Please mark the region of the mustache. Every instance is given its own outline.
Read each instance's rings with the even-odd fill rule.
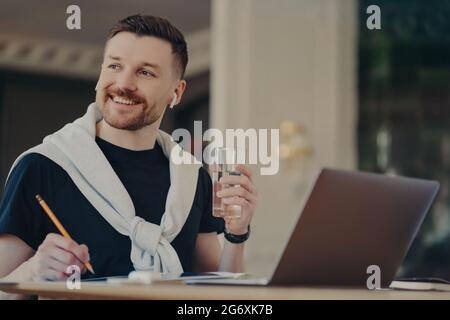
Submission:
[[[117,96],[131,100],[141,103],[145,102],[145,100],[139,96],[129,91],[118,89],[120,90],[106,90],[106,95],[113,96]]]

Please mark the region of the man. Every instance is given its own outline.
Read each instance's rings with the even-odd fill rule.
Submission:
[[[180,147],[158,129],[166,109],[179,103],[187,84],[183,77],[188,59],[186,45],[183,35],[165,19],[150,16],[134,15],[121,20],[111,29],[105,46],[104,59],[96,91],[96,102],[90,106],[86,115],[45,139],[43,144],[27,151],[15,162],[8,178],[0,208],[0,279],[14,281],[28,281],[36,279],[63,280],[67,278],[67,266],[77,265],[87,277],[91,276],[85,269],[85,263],[90,262],[98,276],[124,275],[135,269],[140,269],[164,272],[191,271],[242,271],[244,242],[248,237],[249,227],[256,203],[256,193],[248,168],[240,166],[241,175],[227,177],[221,182],[240,186],[224,189],[220,195],[225,203],[242,206],[242,217],[224,220],[212,216],[212,185],[208,174],[201,166],[175,165],[170,161],[170,151]],[[74,240],[62,237],[34,198],[38,192],[53,210]],[[226,239],[222,250],[217,235],[225,230]]]

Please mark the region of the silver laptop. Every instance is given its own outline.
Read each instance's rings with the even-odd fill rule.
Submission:
[[[388,287],[396,274],[439,189],[439,183],[435,181],[398,177],[393,177],[377,174],[328,169],[323,169],[318,176],[301,213],[281,254],[270,278],[252,278],[193,280],[186,282],[192,284],[268,285],[281,286],[294,285],[365,286],[368,276],[367,267],[374,265],[380,267],[381,287]]]

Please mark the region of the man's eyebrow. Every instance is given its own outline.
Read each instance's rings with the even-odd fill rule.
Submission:
[[[108,55],[108,58],[114,60],[120,61],[122,59],[120,57]]]
[[[151,67],[155,69],[160,69],[160,67],[156,64],[148,62],[142,62],[142,66],[146,66]]]
[[[142,66],[153,67],[151,68],[157,69],[161,69],[160,66],[154,63],[147,62],[143,61],[145,62],[142,62]],[[112,60],[121,61],[121,58],[117,56],[108,55],[107,57]]]

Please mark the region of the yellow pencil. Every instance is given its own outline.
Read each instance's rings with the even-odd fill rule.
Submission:
[[[36,197],[37,200],[46,213],[55,225],[56,227],[59,231],[65,238],[72,239],[66,230],[60,222],[56,216],[39,194],[37,194]],[[92,266],[89,262],[84,262],[85,267],[93,274],[95,274],[95,273]]]

